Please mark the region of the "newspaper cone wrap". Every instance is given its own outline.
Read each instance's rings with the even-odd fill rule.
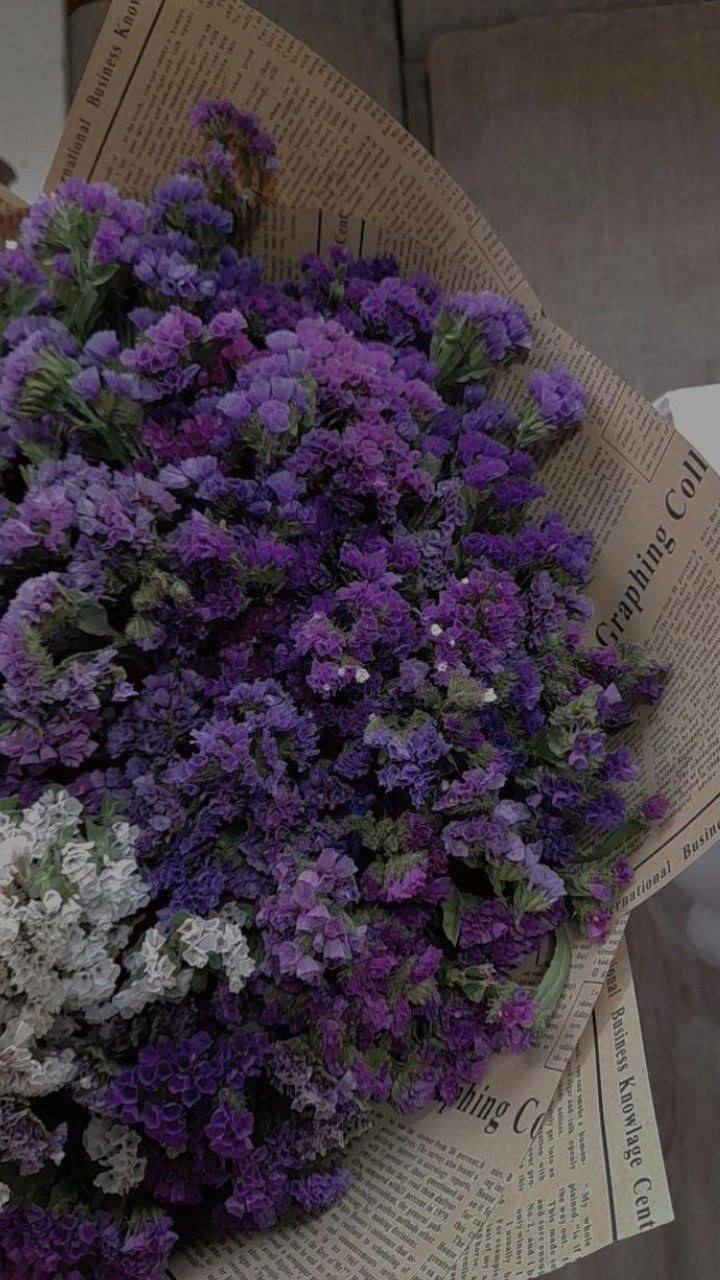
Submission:
[[[0,183],[0,246],[14,239],[26,206],[24,201],[11,190]]]
[[[175,1280],[295,1280],[426,1280],[537,1276],[610,1241],[661,1224],[672,1217],[649,1091],[631,975],[622,937],[625,913],[670,880],[714,842],[720,820],[720,709],[715,600],[720,586],[720,480],[701,456],[627,385],[548,319],[514,261],[461,191],[425,150],[379,107],[299,42],[238,0],[114,0],[74,104],[47,181],[50,188],[66,176],[112,181],[128,194],[143,196],[194,148],[186,123],[189,108],[199,96],[228,96],[256,110],[276,137],[282,161],[278,207],[268,210],[253,247],[276,276],[290,276],[300,253],[342,241],[354,252],[394,252],[405,269],[425,268],[447,289],[499,288],[524,304],[534,318],[533,368],[563,360],[592,393],[590,421],[544,468],[548,497],[573,524],[592,528],[597,543],[592,586],[598,640],[634,639],[675,665],[666,699],[642,731],[638,752],[645,771],[637,789],[671,795],[672,818],[631,850],[638,875],[619,903],[617,926],[602,947],[576,938],[569,980],[542,1045],[519,1058],[496,1060],[482,1084],[466,1091],[453,1109],[436,1108],[410,1119],[386,1116],[350,1155],[358,1177],[348,1197],[320,1218],[240,1243],[196,1242],[172,1263]],[[518,393],[530,370],[516,374]]]

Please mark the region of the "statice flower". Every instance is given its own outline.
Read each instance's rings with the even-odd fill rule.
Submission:
[[[524,963],[572,920],[592,939],[608,934],[616,888],[628,882],[637,832],[668,815],[663,796],[642,797],[626,727],[660,696],[669,669],[638,649],[587,644],[592,538],[555,512],[538,513],[537,446],[559,447],[585,416],[589,398],[565,368],[535,369],[521,388],[534,328],[521,306],[496,292],[444,291],[385,256],[355,259],[344,247],[304,258],[296,279],[272,282],[246,248],[277,165],[274,144],[253,115],[226,101],[199,103],[192,115],[204,142],[142,205],[107,184],[69,180],[34,204],[20,232],[21,248],[0,256],[0,849],[0,1274],[95,1280],[159,1280],[191,1207],[225,1231],[265,1230],[288,1214],[321,1212],[348,1187],[342,1154],[382,1105],[407,1114],[481,1080],[494,1053],[526,1051],[548,1024]]]
[[[487,291],[479,293],[458,292],[447,299],[438,319],[430,349],[430,357],[437,366],[437,386],[444,389],[473,382],[482,382],[495,367],[501,367],[529,350],[531,343],[528,319],[521,307],[502,295]]]
[[[565,429],[581,422],[586,415],[588,407],[588,395],[563,365],[555,365],[548,373],[537,369],[531,376],[528,383],[529,397],[521,416],[518,431],[518,442],[524,447],[536,444],[560,429]]]

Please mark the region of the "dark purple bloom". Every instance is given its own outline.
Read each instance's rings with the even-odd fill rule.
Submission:
[[[643,804],[643,812],[645,817],[650,821],[662,821],[667,815],[669,811],[669,802],[665,796],[658,794],[647,798]]]
[[[606,790],[601,792],[590,801],[585,808],[584,813],[585,821],[590,825],[606,830],[613,830],[621,824],[625,817],[625,804],[623,798],[616,792]]]
[[[585,417],[588,407],[588,395],[563,365],[555,365],[548,373],[538,369],[532,374],[529,383],[529,391],[536,403],[540,414],[548,426],[567,426],[574,425]]]

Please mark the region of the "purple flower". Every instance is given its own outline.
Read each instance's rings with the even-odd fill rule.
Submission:
[[[588,803],[584,810],[584,818],[589,825],[606,830],[613,830],[621,824],[625,817],[625,804],[622,797],[616,792],[606,790],[601,792]]]
[[[241,1158],[245,1152],[251,1149],[252,1144],[250,1138],[253,1128],[253,1116],[247,1112],[235,1110],[224,1103],[214,1112],[205,1128],[211,1149],[224,1158],[232,1159]]]
[[[612,922],[612,917],[609,912],[602,910],[589,911],[585,916],[582,923],[585,931],[590,938],[596,940],[602,940],[606,937]]]
[[[585,417],[588,407],[588,395],[563,365],[554,365],[548,373],[537,369],[529,379],[529,391],[536,403],[541,417],[549,427],[574,425]]]
[[[614,865],[612,869],[613,876],[617,884],[625,884],[632,881],[634,874],[633,868],[629,862],[623,859],[619,859]]]
[[[662,821],[667,815],[669,811],[669,802],[665,796],[658,794],[647,798],[643,803],[643,814],[648,821]]]
[[[99,372],[95,366],[90,366],[73,377],[70,383],[71,389],[78,395],[85,399],[92,401],[100,394],[101,388],[101,382]]]
[[[603,902],[607,902],[611,900],[612,896],[612,892],[610,886],[603,881],[597,878],[590,881],[588,887],[591,895],[596,901]]]
[[[501,294],[486,291],[478,293],[458,292],[448,299],[446,306],[450,315],[462,317],[483,333],[489,359],[494,363],[501,363],[510,353],[530,349],[530,336],[528,319],[522,308]]]
[[[500,1006],[499,1017],[507,1028],[516,1028],[527,1029],[531,1028],[537,1015],[537,1004],[529,992],[519,989],[512,997]]]
[[[528,883],[534,890],[540,891],[548,906],[563,899],[566,891],[563,879],[553,869],[538,861],[531,864],[528,870]]]
[[[345,1193],[351,1183],[351,1174],[340,1167],[326,1172],[313,1173],[306,1179],[294,1182],[292,1188],[293,1197],[307,1213],[316,1212],[326,1208]]]

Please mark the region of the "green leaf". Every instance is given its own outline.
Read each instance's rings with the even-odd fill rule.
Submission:
[[[126,626],[124,635],[127,642],[137,642],[153,637],[158,627],[151,617],[141,614],[135,614],[130,620]]]
[[[548,895],[540,889],[536,889],[527,883],[518,883],[513,896],[513,911],[516,923],[520,921],[523,915],[542,912],[548,909],[549,903]]]
[[[494,986],[497,976],[494,967],[490,964],[470,966],[464,969],[451,969],[448,974],[448,981],[451,986],[459,988],[468,1000],[474,1003],[480,1003],[487,995],[490,989]]]
[[[442,903],[442,921],[444,933],[453,946],[457,945],[459,938],[462,920],[462,896],[456,888]]]
[[[105,607],[97,601],[90,598],[85,598],[77,603],[75,610],[75,620],[78,627],[85,634],[100,637],[114,636],[114,630],[109,621]]]
[[[473,710],[484,706],[487,689],[487,685],[472,676],[464,676],[452,674],[448,682],[447,699],[453,705],[463,710]]]
[[[435,977],[428,977],[427,979],[408,988],[405,993],[408,1000],[411,1004],[420,1006],[425,1005],[437,989],[437,983]]]
[[[497,896],[503,897],[503,885],[522,882],[526,880],[527,872],[524,863],[516,863],[502,860],[493,864],[487,863],[486,871]]]
[[[573,745],[574,737],[573,733],[567,728],[560,726],[556,726],[548,730],[546,737],[546,742],[547,748],[551,756],[556,759],[563,759],[568,753]]]
[[[551,1018],[566,984],[570,968],[571,947],[567,928],[563,927],[555,932],[555,945],[553,955],[546,971],[535,992],[535,997],[541,1017],[546,1021]]]
[[[120,268],[118,263],[112,263],[107,265],[101,265],[93,264],[91,271],[91,281],[93,286],[97,288],[106,284],[117,274]]]

